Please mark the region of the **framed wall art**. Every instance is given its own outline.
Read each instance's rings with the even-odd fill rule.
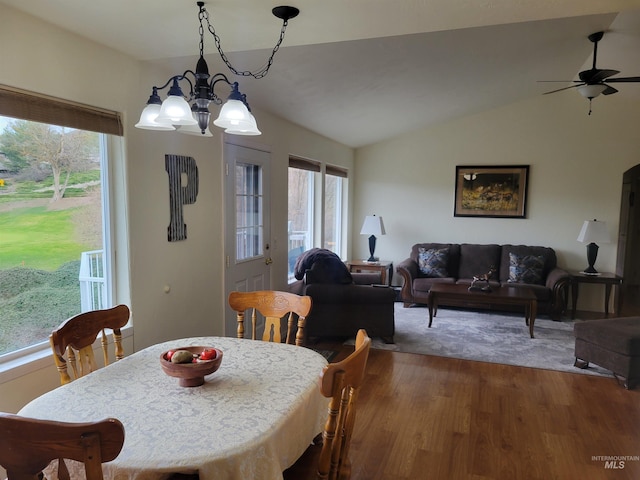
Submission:
[[[526,200],[528,187],[529,165],[519,165],[517,166],[456,166],[454,217],[487,217],[526,218]]]

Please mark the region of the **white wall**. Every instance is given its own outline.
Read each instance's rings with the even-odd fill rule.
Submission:
[[[355,197],[354,219],[361,219],[372,213],[383,216],[387,234],[378,239],[376,253],[382,258],[399,262],[407,257],[413,244],[423,242],[507,243],[549,246],[556,250],[560,266],[575,270],[586,268],[586,246],[576,241],[583,220],[595,218],[606,221],[614,242],[600,246],[596,269],[615,272],[616,248],[623,172],[640,162],[640,102],[629,101],[621,87],[619,94],[594,99],[592,116],[587,116],[588,104],[577,92],[571,91],[539,97],[423,130],[358,150],[356,154]],[[526,219],[502,219],[453,217],[455,165],[510,165],[530,165],[529,190]],[[603,309],[602,286],[584,285],[580,290],[578,309],[599,311]],[[366,238],[354,235],[352,242],[356,258],[365,258],[367,247]],[[402,279],[396,275],[394,282],[399,285]]]
[[[122,177],[115,192],[118,204],[128,204],[128,212],[119,211],[116,235],[119,258],[129,256],[128,267],[131,273],[130,296],[120,288],[121,297],[116,300],[130,304],[134,329],[132,349],[140,349],[157,342],[194,335],[216,335],[222,333],[225,299],[223,289],[223,248],[222,137],[218,129],[210,139],[179,134],[141,130],[133,128],[154,84],[164,83],[173,72],[161,72],[153,67],[44,23],[0,4],[0,83],[122,112],[124,124],[124,164],[115,169]],[[272,234],[280,248],[273,250],[272,287],[286,287],[287,255],[286,246],[287,224],[287,170],[289,153],[353,169],[354,151],[261,111],[253,111],[263,135],[256,140],[271,149]],[[167,228],[169,221],[169,192],[164,154],[179,154],[195,157],[199,170],[199,193],[195,204],[185,206],[184,213],[188,231],[187,241],[167,242]],[[40,363],[31,372],[18,379],[0,383],[0,410],[15,412],[26,402],[56,385],[58,381],[56,370]],[[164,285],[172,286],[169,294],[164,293]]]

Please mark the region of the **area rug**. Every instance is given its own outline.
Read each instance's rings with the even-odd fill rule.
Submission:
[[[395,344],[385,344],[380,338],[373,338],[372,348],[402,352],[424,354],[562,371],[584,374],[600,375],[614,378],[611,372],[592,364],[586,370],[574,367],[574,350],[573,321],[555,322],[544,316],[537,318],[534,324],[534,339],[530,338],[529,331],[522,314],[514,313],[501,313],[447,308],[441,307],[433,321],[432,327],[428,329],[428,309],[424,307],[404,308],[402,303],[395,303]],[[353,345],[353,339],[347,342]]]

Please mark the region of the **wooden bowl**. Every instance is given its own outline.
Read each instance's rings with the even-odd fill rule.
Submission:
[[[193,387],[202,385],[204,382],[204,377],[216,371],[220,366],[223,355],[222,351],[214,347],[194,346],[189,347],[181,347],[172,350],[185,350],[195,354],[199,354],[205,349],[215,348],[217,354],[215,359],[200,361],[196,363],[173,363],[167,359],[167,355],[168,351],[162,353],[160,357],[160,363],[165,373],[170,376],[179,378],[179,385],[185,387]]]

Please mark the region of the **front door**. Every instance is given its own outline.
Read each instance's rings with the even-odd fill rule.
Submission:
[[[270,289],[270,265],[272,261],[270,251],[269,171],[270,153],[225,142],[224,147],[225,175],[225,311],[225,336],[236,336],[236,315],[229,307],[227,301],[230,291],[252,291]],[[245,323],[246,335],[251,334],[251,325]]]

